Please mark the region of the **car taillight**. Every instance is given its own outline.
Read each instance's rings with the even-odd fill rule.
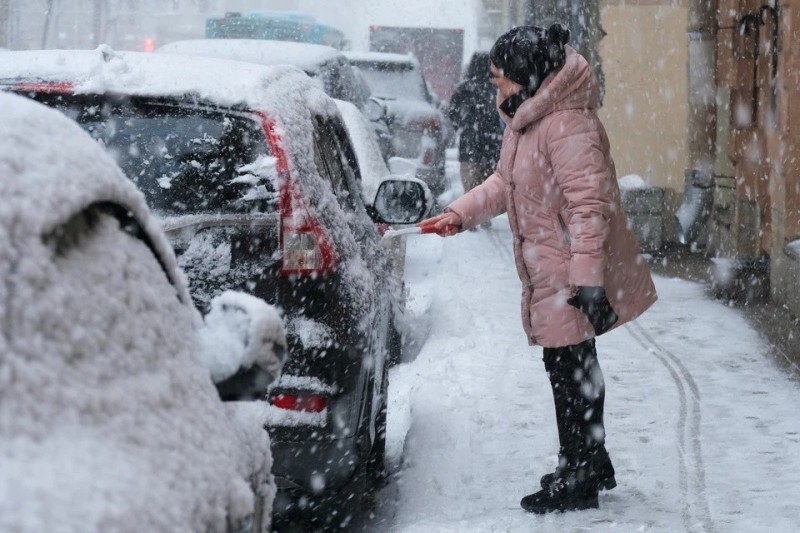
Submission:
[[[423,136],[421,144],[423,153],[421,163],[426,166],[431,166],[434,164],[436,157],[436,140],[425,133]]]
[[[332,239],[328,231],[322,225],[308,206],[299,184],[292,179],[289,170],[288,158],[275,122],[266,113],[257,112],[272,153],[278,161],[276,166],[280,179],[279,209],[281,214],[280,248],[282,261],[281,275],[316,275],[323,274],[333,269],[336,264],[336,254]]]
[[[283,409],[295,411],[311,412],[318,413],[323,411],[327,406],[328,401],[326,397],[319,395],[310,394],[306,395],[298,394],[278,394],[270,399],[271,404],[276,407]]]
[[[410,129],[431,131],[430,132],[438,131],[440,127],[440,123],[438,117],[433,116],[431,117],[418,117],[414,118],[409,121],[407,127]]]
[[[14,90],[18,92],[26,92],[50,94],[72,94],[74,91],[74,86],[72,83],[64,82],[23,82],[15,85]]]
[[[336,263],[336,256],[331,236],[306,207],[304,198],[299,191],[299,186],[293,182],[288,180],[283,182],[281,189],[280,207],[281,211],[281,255],[282,259],[281,270],[281,275],[321,275],[333,269]]]
[[[321,248],[315,236],[313,231],[299,231],[284,227],[282,234],[282,270],[297,273],[308,271],[318,271],[323,268],[324,260]]]

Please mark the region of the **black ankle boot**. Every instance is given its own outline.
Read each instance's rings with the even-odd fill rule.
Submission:
[[[593,458],[587,475],[589,480],[597,485],[598,490],[610,490],[616,487],[617,483],[615,479],[615,471],[608,454],[603,446],[596,453]],[[563,476],[565,468],[560,464],[553,473],[543,475],[540,480],[540,484],[543,489],[548,489],[559,477]],[[560,457],[560,463],[562,462]]]
[[[538,514],[543,514],[557,511],[561,512],[578,510],[595,509],[599,507],[597,487],[592,483],[578,480],[575,469],[566,471],[545,489],[522,498],[520,505],[526,511]]]

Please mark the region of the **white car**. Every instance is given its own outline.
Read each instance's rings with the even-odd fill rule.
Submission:
[[[0,531],[30,532],[49,531],[268,531],[274,493],[269,439],[257,415],[235,403],[223,404],[202,361],[201,331],[220,345],[238,336],[237,326],[275,334],[269,340],[262,335],[257,344],[268,351],[286,341],[270,312],[243,318],[239,312],[203,321],[195,310],[170,245],[139,192],[97,142],[63,114],[20,96],[0,94],[0,273]],[[230,349],[240,361],[259,364],[274,374],[280,369],[280,353],[255,354],[245,344]],[[228,294],[228,303],[266,312],[265,306]],[[222,380],[238,369],[215,368]]]
[[[390,158],[388,167],[384,161],[377,142],[366,118],[353,104],[338,100],[336,102],[354,149],[356,160],[355,165],[360,171],[362,193],[367,209],[375,209],[375,200],[381,183],[388,178],[416,182],[423,188],[427,205],[434,205],[433,195],[427,185],[421,180],[415,177],[417,165],[414,161],[397,157]],[[404,285],[404,273],[406,250],[406,237],[399,237],[388,240],[385,244],[392,252],[394,274],[392,278],[394,282]],[[394,329],[400,336],[408,327],[404,322],[405,290],[400,291],[403,297],[396,305],[393,316],[396,323]],[[393,365],[400,362],[402,358],[402,338],[395,337],[391,343],[388,364]],[[383,232],[389,227],[385,225],[379,229]]]

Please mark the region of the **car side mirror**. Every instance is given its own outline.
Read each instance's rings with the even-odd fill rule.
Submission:
[[[420,221],[428,211],[432,203],[432,195],[427,185],[420,180],[413,178],[392,177],[381,182],[373,202],[374,216],[377,222],[392,224],[412,224]]]
[[[375,122],[385,118],[387,112],[385,104],[380,100],[374,97],[370,97],[367,102],[364,108],[364,115],[369,121]]]
[[[222,401],[253,400],[265,398],[268,385],[278,378],[288,355],[284,323],[278,310],[257,297],[238,291],[226,291],[211,300],[209,313],[205,316],[199,335],[201,360],[209,371]]]

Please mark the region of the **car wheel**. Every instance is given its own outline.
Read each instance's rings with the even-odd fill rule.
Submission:
[[[369,478],[367,462],[365,461],[358,465],[354,476],[348,484],[336,495],[340,503],[337,507],[337,515],[330,520],[330,526],[333,528],[346,529],[353,521],[364,510],[365,497],[369,489]]]

